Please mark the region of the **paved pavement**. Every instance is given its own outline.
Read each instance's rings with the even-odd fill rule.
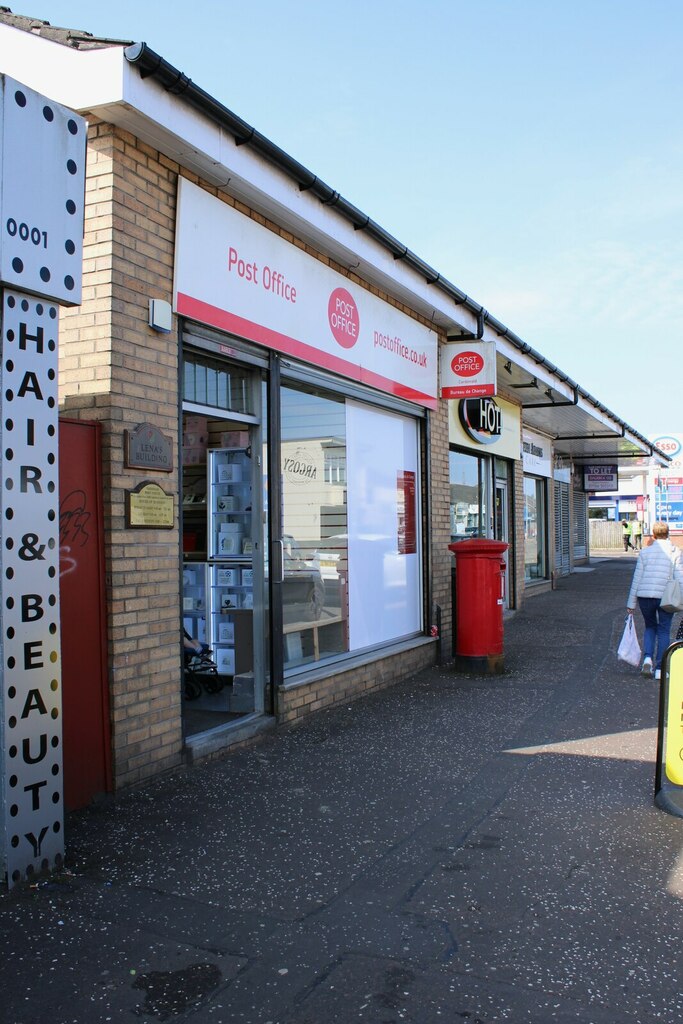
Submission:
[[[465,677],[441,666],[378,694],[311,717],[303,726],[270,734],[254,747],[207,766],[193,767],[69,819],[67,828],[68,870],[54,880],[0,896],[0,1021],[15,1024],[93,1024],[134,1020],[234,1024],[428,1024],[679,1023],[683,1014],[683,960],[680,951],[683,886],[683,821],[653,807],[657,686],[615,659],[634,558],[614,556],[560,581],[556,590],[527,600],[524,609],[506,623],[506,673],[499,677]]]

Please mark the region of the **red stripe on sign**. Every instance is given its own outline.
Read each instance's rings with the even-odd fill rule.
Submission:
[[[458,385],[441,387],[441,397],[445,399],[460,399],[472,397],[494,397],[496,393],[495,385],[491,384],[484,385]]]
[[[398,397],[433,410],[437,407],[436,399],[422,392],[311,346],[296,339],[179,292],[176,297],[176,309],[177,313],[260,344],[267,348],[284,353]]]

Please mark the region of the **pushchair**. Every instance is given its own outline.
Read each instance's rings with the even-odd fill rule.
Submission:
[[[215,694],[221,691],[225,684],[225,678],[218,673],[217,667],[211,656],[211,651],[208,645],[203,644],[200,652],[186,648],[184,650],[184,694],[186,700],[194,700],[200,697],[202,693]],[[194,643],[192,636],[184,630],[185,639]]]

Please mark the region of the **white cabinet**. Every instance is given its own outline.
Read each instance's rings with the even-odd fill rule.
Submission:
[[[252,533],[257,520],[252,515],[252,462],[249,448],[221,448],[207,450],[206,527],[208,561],[200,563],[187,562],[183,568],[183,608],[185,629],[196,638],[209,644],[219,673],[226,678],[253,673],[253,619],[254,571],[252,555],[256,538]]]
[[[245,558],[250,566],[253,545],[252,528],[252,509],[251,458],[249,449],[215,449],[208,452],[208,469],[209,559],[242,562]]]
[[[194,638],[203,642],[208,642],[207,617],[207,567],[205,563],[191,562],[183,563],[183,623],[185,632]]]

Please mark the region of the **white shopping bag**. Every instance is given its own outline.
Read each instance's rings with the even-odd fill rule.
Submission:
[[[633,618],[633,615],[627,615],[624,631],[617,652],[618,659],[623,661],[633,666],[639,666],[641,655],[641,650],[637,636]]]

